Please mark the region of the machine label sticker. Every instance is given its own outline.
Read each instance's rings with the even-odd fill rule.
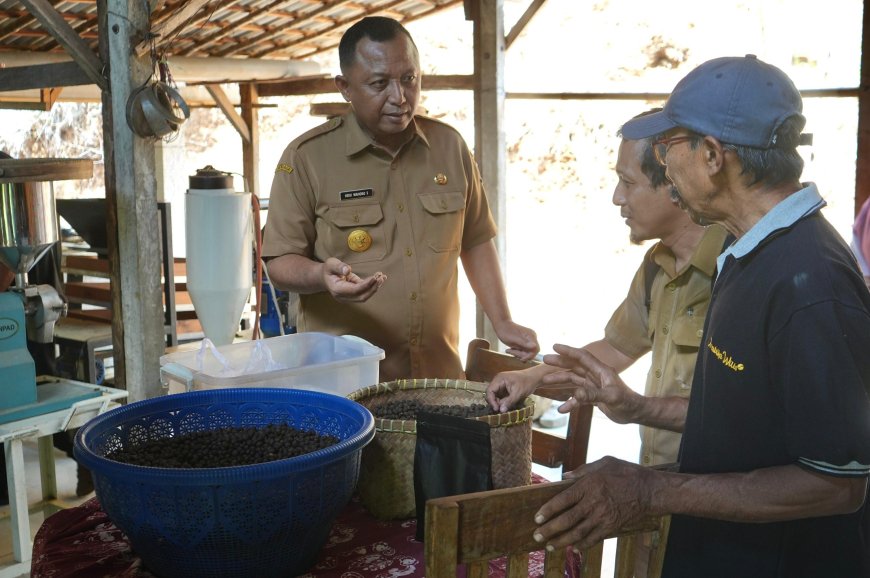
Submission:
[[[18,333],[19,329],[19,324],[15,319],[9,318],[0,318],[0,341],[14,336]]]
[[[340,192],[340,198],[342,201],[347,200],[352,200],[362,198],[373,197],[373,189],[369,188],[368,189],[364,189],[344,191]]]

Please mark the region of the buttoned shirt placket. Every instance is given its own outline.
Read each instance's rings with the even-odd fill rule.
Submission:
[[[395,204],[397,239],[404,257],[402,261],[406,285],[405,289],[407,316],[407,338],[409,346],[411,369],[415,374],[420,370],[421,361],[423,326],[423,313],[424,301],[421,286],[420,260],[417,251],[417,246],[412,213],[414,209],[412,192],[407,190],[404,175],[404,164],[402,160],[405,152],[409,147],[421,145],[415,136],[410,142],[403,146],[390,163],[389,182],[388,180],[390,202]]]

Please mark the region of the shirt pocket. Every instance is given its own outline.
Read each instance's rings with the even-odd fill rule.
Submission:
[[[704,277],[700,282],[696,281],[691,287],[685,288],[689,292],[682,301],[678,312],[674,320],[672,336],[673,342],[679,346],[695,348],[700,348],[703,337],[704,322],[709,308],[711,293],[710,279]]]
[[[325,239],[324,249],[327,256],[333,256],[349,264],[383,260],[387,253],[386,226],[382,206],[378,203],[367,203],[350,205],[333,205],[329,207],[324,217],[326,229],[318,232],[319,239]]]
[[[684,308],[675,319],[672,326],[670,337],[674,346],[674,356],[672,361],[674,369],[674,378],[680,389],[688,392],[693,378],[696,359],[699,349],[702,345],[704,321],[708,306],[708,302],[701,302]]]
[[[465,205],[466,201],[464,190],[460,191],[444,191],[421,193],[418,197],[424,209],[423,241],[435,252],[443,252],[458,251],[461,246]]]

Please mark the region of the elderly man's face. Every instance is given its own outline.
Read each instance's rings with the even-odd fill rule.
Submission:
[[[347,73],[336,77],[336,84],[346,100],[350,102],[359,121],[378,143],[396,151],[407,139],[404,133],[411,122],[419,101],[421,83],[417,50],[406,35],[401,34],[386,42],[376,42],[364,37],[357,45],[354,61]]]
[[[674,189],[672,195],[682,209],[686,211],[694,222],[701,225],[707,225],[711,222],[705,217],[704,212],[707,197],[704,193],[708,185],[703,173],[704,168],[702,147],[693,147],[688,139],[689,134],[681,130],[667,136],[673,144],[667,147],[665,155],[658,153],[658,158],[665,161],[667,177],[674,183]]]

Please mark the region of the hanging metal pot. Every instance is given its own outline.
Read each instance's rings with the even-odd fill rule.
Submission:
[[[182,123],[189,118],[190,113],[189,108],[179,92],[164,82],[152,82],[144,85],[134,90],[130,95],[127,102],[126,115],[128,125],[135,134],[143,138],[162,138],[177,130]]]

